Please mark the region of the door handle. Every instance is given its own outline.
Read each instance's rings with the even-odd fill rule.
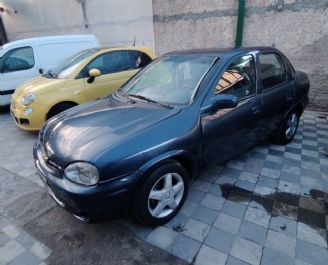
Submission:
[[[289,95],[290,96],[286,96],[286,101],[288,102],[292,100],[293,98],[293,97]]]
[[[43,74],[43,69],[41,68],[39,68],[39,73],[42,74]]]
[[[260,113],[260,107],[258,106],[254,106],[251,108],[253,115],[259,114],[257,113]]]

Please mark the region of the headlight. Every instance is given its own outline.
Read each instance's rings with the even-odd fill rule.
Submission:
[[[65,172],[64,172],[67,179],[71,180],[73,182],[85,185],[93,185],[97,183],[98,183],[99,179],[98,171],[96,167],[89,163],[85,162],[76,162],[69,165],[65,168]]]
[[[34,101],[35,97],[36,96],[32,93],[27,93],[27,94],[23,96],[22,103],[24,106],[28,106],[29,105]]]

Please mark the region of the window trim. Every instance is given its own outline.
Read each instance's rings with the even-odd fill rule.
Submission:
[[[4,59],[7,60],[9,56],[11,56],[12,55],[7,56],[6,56],[9,52],[13,52],[12,53],[17,50],[28,48],[30,48],[32,50],[33,56],[33,61],[34,59],[33,65],[30,66],[30,67],[23,69],[16,70],[10,71],[3,71],[3,67],[2,66],[4,65],[1,65],[1,70],[0,68],[2,74],[8,73],[24,71],[34,68],[36,61],[36,57],[34,52],[33,47],[28,45],[29,46],[25,46],[13,48],[9,50],[4,54],[2,58],[6,58]]]
[[[237,98],[239,104],[239,102],[242,102],[248,100],[257,96],[258,92],[258,76],[256,54],[253,52],[247,52],[245,53],[239,54],[231,58],[225,65],[220,72],[219,77],[215,80],[214,84],[214,88],[218,83],[219,81],[222,77],[224,73],[233,61],[238,58],[249,55],[250,56],[253,58],[255,71],[255,93],[248,96],[246,96],[240,99]],[[220,94],[221,93],[215,93],[213,87],[211,87],[211,92],[209,92],[213,95],[210,98],[214,97]]]
[[[259,64],[259,81],[261,89],[261,93],[276,89],[277,88],[288,83],[288,75],[287,70],[284,59],[283,58],[279,52],[275,51],[267,51],[263,52],[260,52],[258,56]],[[263,53],[263,55],[268,54],[273,54],[277,55],[280,59],[280,61],[282,64],[285,70],[285,79],[284,81],[280,83],[275,85],[268,88],[264,88],[263,86],[262,79],[261,62],[260,57]]]

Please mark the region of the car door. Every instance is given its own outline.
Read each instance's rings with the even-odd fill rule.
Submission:
[[[136,51],[122,50],[124,51],[114,51],[105,53],[100,55],[94,59],[88,64],[84,70],[86,76],[84,82],[85,89],[88,100],[91,100],[104,97],[111,93],[115,91],[132,76],[137,73],[142,66],[148,63],[147,60],[147,56],[140,52]],[[88,73],[90,69],[98,69],[102,74],[94,79],[93,82],[89,82]],[[139,52],[141,54],[138,56]]]
[[[36,59],[35,55],[31,46],[26,46],[24,47],[14,48],[6,52],[0,59],[0,80],[1,90],[10,92],[11,95],[16,88],[16,87],[27,80],[39,75],[38,68],[36,64]]]
[[[216,83],[205,100],[202,107],[201,122],[203,133],[203,159],[205,164],[207,164],[225,160],[254,144],[257,140],[257,132],[256,127],[261,115],[262,108],[260,99],[257,95],[257,82],[255,62],[255,58],[253,54],[245,54],[232,59]],[[236,96],[238,100],[238,104],[235,108],[225,109],[221,109],[214,111],[208,111],[210,102],[220,94],[230,94]]]
[[[270,52],[264,52],[259,54],[260,78],[260,83],[263,106],[263,128],[267,135],[277,128],[278,128],[285,114],[292,106],[294,98],[294,90],[293,83],[289,79],[285,64],[280,54],[274,51]]]

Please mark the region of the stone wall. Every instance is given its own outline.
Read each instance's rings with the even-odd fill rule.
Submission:
[[[328,111],[328,0],[246,0],[246,9],[243,46],[249,46],[268,45],[277,47],[288,56],[296,68],[309,73],[311,81],[311,99],[309,107]],[[157,53],[161,54],[172,50],[208,47],[225,47],[234,46],[238,4],[237,0],[226,1],[222,0],[153,0],[154,25],[156,49]]]
[[[132,45],[136,39],[136,45],[146,45],[154,48],[154,34],[153,25],[152,0],[139,0],[135,1],[127,0],[41,0],[0,0],[0,5],[7,10],[1,14],[9,41],[30,37],[69,34],[95,34],[103,46]]]

